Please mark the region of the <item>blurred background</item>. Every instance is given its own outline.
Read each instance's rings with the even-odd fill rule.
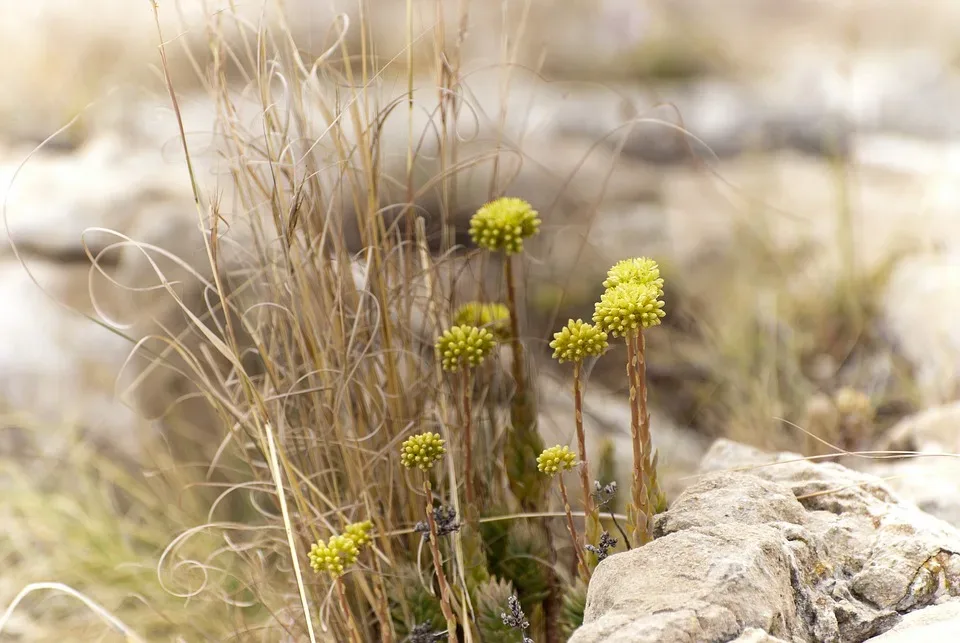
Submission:
[[[466,23],[449,19],[448,41],[463,40],[462,87],[467,105],[458,128],[466,154],[482,158],[508,141],[512,193],[530,200],[544,214],[544,233],[532,251],[525,290],[531,334],[540,347],[566,317],[588,317],[605,271],[616,259],[645,254],[660,260],[668,286],[668,318],[663,331],[650,334],[651,399],[664,462],[682,474],[694,465],[706,440],[719,435],[811,455],[825,450],[791,422],[850,448],[886,447],[960,451],[959,417],[950,405],[939,428],[905,442],[902,422],[918,412],[955,402],[960,369],[960,64],[960,4],[943,0],[535,0],[471,3]],[[7,245],[0,256],[0,412],[0,447],[7,460],[30,463],[28,485],[11,497],[9,521],[26,520],[38,502],[54,502],[42,489],[48,472],[81,456],[77,440],[135,460],[170,400],[184,395],[174,375],[139,382],[144,367],[128,357],[151,324],[176,323],[177,312],[128,238],[168,250],[202,272],[205,261],[175,117],[160,67],[158,26],[149,0],[1,0],[0,19],[0,180]],[[324,59],[342,27],[351,52],[371,47],[385,70],[371,82],[384,104],[405,94],[408,65],[435,58],[436,0],[413,2],[417,47],[405,52],[406,3],[399,0],[341,1],[229,2],[249,27],[289,28],[307,59]],[[159,23],[201,186],[229,192],[229,175],[217,171],[216,103],[206,90],[208,63],[226,52],[210,46],[210,33],[228,2],[159,0]],[[384,172],[405,163],[409,126],[403,114],[383,122]],[[458,179],[465,213],[483,202],[489,182],[482,162]],[[429,106],[437,101],[432,63],[416,74],[418,100]],[[960,487],[960,476],[942,472],[940,492],[912,489],[921,503]],[[31,574],[0,574],[0,597],[6,603]],[[592,377],[622,400],[622,373],[597,371]],[[35,532],[33,523],[4,559],[14,569]],[[250,79],[227,67],[239,96],[251,89]],[[24,616],[21,640],[39,640],[35,624]],[[93,323],[78,310],[123,330],[124,336]],[[425,153],[421,184],[437,174]],[[449,16],[460,17],[460,2],[440,3]],[[429,130],[429,109],[417,117],[416,129]],[[56,536],[73,523],[66,519],[46,532]],[[369,24],[370,39],[361,39],[359,24]],[[624,422],[614,412],[596,422]],[[845,424],[836,417],[859,414],[857,422]],[[87,504],[72,520],[95,511]]]

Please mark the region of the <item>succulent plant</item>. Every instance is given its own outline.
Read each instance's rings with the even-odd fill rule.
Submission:
[[[396,632],[401,638],[414,635],[417,626],[423,626],[422,635],[446,629],[439,599],[424,586],[414,566],[408,563],[403,563],[399,567],[395,576],[391,576],[388,585],[388,592],[391,616]]]
[[[510,582],[502,579],[491,578],[478,586],[475,592],[474,605],[476,616],[476,624],[483,641],[511,643],[522,643],[523,637],[522,632],[504,623],[502,617],[503,611],[509,600],[515,593]]]
[[[575,630],[581,626],[583,622],[586,605],[587,593],[588,585],[580,579],[573,584],[568,586],[564,592],[560,617],[560,626],[561,632],[565,639],[570,638]]]
[[[515,521],[507,529],[505,542],[499,557],[490,556],[491,569],[497,576],[509,580],[522,598],[525,607],[530,610],[533,605],[544,600],[550,593],[552,580],[543,555],[549,548],[542,530],[534,523],[527,521]]]

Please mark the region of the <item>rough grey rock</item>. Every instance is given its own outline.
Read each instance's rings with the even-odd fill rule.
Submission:
[[[960,600],[954,599],[905,615],[897,625],[883,634],[869,639],[869,643],[913,643],[919,641],[939,642],[960,640]]]
[[[790,453],[770,454],[725,440],[718,440],[703,458],[704,477],[687,489],[655,523],[655,540],[647,546],[610,557],[597,568],[590,586],[584,625],[571,640],[576,643],[622,641],[731,641],[754,627],[774,637],[795,641],[861,642],[888,631],[906,614],[958,593],[960,578],[960,531],[901,500],[881,479],[831,463],[814,464]]]
[[[787,643],[784,640],[773,636],[761,629],[757,628],[750,628],[746,630],[736,639],[731,643]]]
[[[891,276],[881,300],[883,318],[882,323],[891,343],[911,362],[916,372],[917,383],[925,405],[936,405],[954,400],[960,390],[960,332],[955,321],[960,311],[960,299],[956,295],[960,282],[960,255],[956,247],[949,247],[939,254],[926,254],[901,261]],[[952,233],[947,226],[939,226],[945,240],[950,240]],[[904,310],[923,311],[922,315],[903,315]]]
[[[39,450],[49,455],[57,453],[64,441],[52,438],[51,431],[75,427],[102,443],[109,442],[111,448],[126,455],[136,453],[142,436],[135,413],[115,396],[116,379],[132,344],[65,307],[93,315],[88,294],[89,266],[67,265],[29,259],[27,269],[15,259],[0,260],[0,298],[9,303],[0,317],[0,331],[5,339],[0,350],[0,409],[6,418],[0,432],[0,450],[8,455]]]
[[[960,452],[960,404],[952,403],[927,409],[900,421],[881,438],[875,448],[884,451],[916,453],[898,458],[873,461],[864,467],[869,472],[888,479],[890,487],[925,511],[960,528],[960,462],[954,454]]]

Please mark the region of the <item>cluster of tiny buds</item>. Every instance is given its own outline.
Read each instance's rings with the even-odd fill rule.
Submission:
[[[571,319],[562,330],[554,334],[554,339],[549,345],[554,351],[553,357],[561,363],[567,361],[578,362],[588,357],[601,355],[608,346],[607,334],[593,325],[583,322],[580,318],[575,321]]]
[[[461,523],[457,520],[457,514],[454,507],[437,507],[433,509],[433,515],[438,537],[442,537],[459,531],[461,527]],[[421,534],[425,542],[430,540],[430,530],[429,523],[425,521],[420,521],[414,526],[414,531]]]
[[[412,436],[403,442],[401,446],[401,464],[407,468],[418,468],[426,473],[446,452],[444,445],[445,441],[437,433],[427,432]]]
[[[482,363],[494,348],[496,342],[493,334],[487,329],[469,325],[459,325],[448,328],[436,341],[435,350],[440,357],[443,369],[452,372],[459,371],[463,366],[474,367]]]
[[[660,324],[665,314],[663,310],[664,302],[658,298],[657,288],[653,285],[634,282],[628,282],[605,291],[596,305],[593,320],[597,327],[615,337],[628,335],[640,328],[647,328]]]
[[[611,289],[625,283],[653,284],[658,293],[658,297],[663,296],[663,280],[660,276],[660,271],[657,262],[644,256],[620,261],[608,270],[607,278],[602,284],[605,289]]]
[[[603,284],[606,290],[595,307],[593,322],[600,329],[614,337],[631,335],[639,329],[659,325],[665,315],[663,297],[663,282],[657,262],[644,256],[620,261],[611,267]]]
[[[455,326],[475,326],[489,330],[498,341],[504,341],[510,338],[510,314],[509,309],[506,305],[499,303],[487,303],[472,301],[464,304],[454,313],[453,322]]]
[[[560,472],[573,469],[576,465],[576,455],[566,446],[557,445],[546,449],[538,456],[537,461],[539,471],[545,474],[552,476]]]
[[[524,239],[531,237],[539,231],[541,221],[538,214],[527,201],[517,198],[505,197],[493,201],[480,208],[473,216],[470,223],[470,234],[473,241],[480,247],[490,251],[503,252],[508,255],[522,252]]]
[[[327,542],[320,541],[313,544],[308,555],[311,566],[316,572],[327,571],[334,579],[344,574],[347,567],[355,563],[359,556],[360,550],[369,543],[371,539],[369,532],[373,525],[370,520],[351,524],[344,528],[344,533],[331,536]]]

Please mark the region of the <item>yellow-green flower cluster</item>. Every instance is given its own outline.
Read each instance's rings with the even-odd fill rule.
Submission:
[[[663,310],[664,302],[658,298],[658,287],[652,283],[626,282],[605,291],[600,300],[595,306],[593,321],[597,327],[614,337],[625,336],[632,333],[641,327],[646,328],[660,324],[665,314]]]
[[[404,467],[409,468],[417,467],[423,471],[428,471],[430,467],[446,453],[444,445],[445,441],[437,433],[427,432],[409,437],[401,446],[401,462]]]
[[[620,261],[608,270],[607,278],[603,283],[604,288],[609,289],[614,288],[622,284],[627,283],[653,284],[657,289],[657,297],[662,297],[664,293],[663,288],[663,280],[660,276],[660,271],[657,262],[644,256]]]
[[[557,445],[546,449],[538,456],[537,460],[539,472],[552,476],[560,472],[573,469],[576,464],[576,455],[566,446]]]
[[[370,520],[349,524],[344,529],[344,534],[353,539],[357,546],[361,549],[371,541],[370,531],[373,525]]]
[[[471,219],[470,228],[471,239],[479,246],[490,251],[502,251],[508,255],[523,252],[523,240],[537,234],[541,222],[537,211],[527,202],[521,199],[512,197],[503,197],[487,204],[480,208]]]
[[[638,257],[620,261],[611,267],[603,284],[606,290],[596,305],[593,320],[597,327],[615,337],[631,334],[639,328],[646,328],[660,324],[664,315],[662,297],[664,293],[659,267],[656,261],[645,257]]]
[[[554,349],[553,357],[561,363],[565,361],[580,361],[589,356],[596,356],[601,355],[608,345],[606,333],[594,326],[579,319],[575,321],[571,319],[561,331],[554,334],[554,339],[549,346]]]
[[[437,353],[441,358],[442,368],[449,371],[458,371],[465,365],[469,367],[474,367],[480,364],[494,348],[495,342],[493,334],[489,330],[468,325],[458,325],[447,330],[437,339],[435,347]]]
[[[337,578],[343,574],[346,568],[356,562],[362,547],[370,542],[369,530],[372,525],[369,520],[361,523],[355,523],[347,526],[344,533],[332,536],[325,544],[323,541],[314,543],[308,555],[311,566],[318,573],[325,571],[329,573],[333,578]]]
[[[504,341],[510,337],[510,313],[508,307],[499,303],[468,302],[459,308],[454,316],[454,325],[476,326],[491,331],[498,340]]]

